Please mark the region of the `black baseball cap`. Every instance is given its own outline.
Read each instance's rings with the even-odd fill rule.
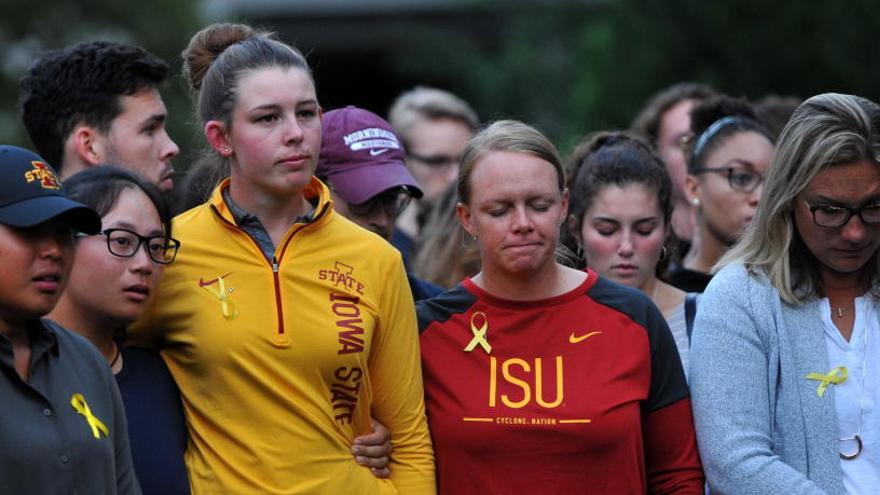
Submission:
[[[93,209],[71,200],[65,195],[60,181],[53,168],[40,157],[31,151],[11,145],[0,145],[0,223],[14,227],[27,228],[57,218],[73,229],[88,234],[97,234],[101,229],[101,218]]]

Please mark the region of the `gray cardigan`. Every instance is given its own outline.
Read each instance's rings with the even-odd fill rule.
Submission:
[[[715,275],[700,300],[692,340],[689,381],[697,435],[702,462],[712,491],[727,494],[845,494],[838,455],[838,443],[833,384],[821,398],[817,396],[818,382],[806,379],[806,375],[813,372],[827,373],[829,366],[818,299],[795,307],[785,303],[765,277],[748,274],[742,265],[729,265]]]

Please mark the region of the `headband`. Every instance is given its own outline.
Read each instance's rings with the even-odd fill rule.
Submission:
[[[747,119],[737,116],[726,116],[716,121],[711,125],[701,134],[694,147],[692,155],[692,160],[696,163],[696,158],[702,153],[710,140],[722,129],[730,125],[743,124],[747,123]]]

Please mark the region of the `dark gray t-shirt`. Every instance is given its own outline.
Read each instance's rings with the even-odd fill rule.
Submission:
[[[48,320],[34,320],[27,325],[31,354],[29,382],[24,382],[16,373],[11,342],[0,335],[0,472],[0,493],[141,494],[133,469],[123,405],[114,379],[106,361],[88,341]]]

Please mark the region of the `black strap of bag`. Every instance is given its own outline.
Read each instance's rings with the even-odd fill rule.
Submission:
[[[686,293],[686,298],[684,304],[684,308],[686,327],[686,331],[688,339],[688,344],[690,345],[696,311],[697,299],[699,294],[694,292]]]

